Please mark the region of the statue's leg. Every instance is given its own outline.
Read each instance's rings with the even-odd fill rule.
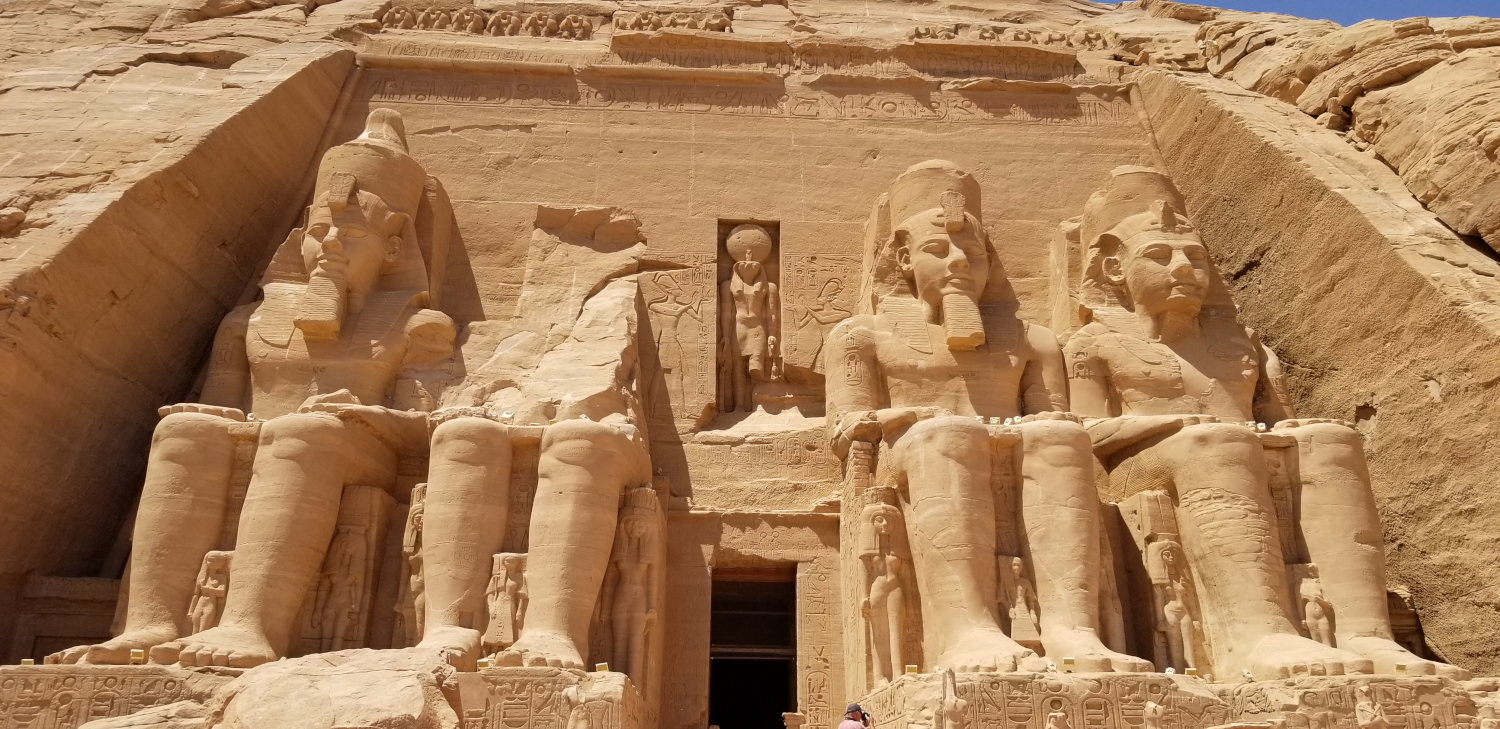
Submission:
[[[491,577],[492,555],[501,550],[508,517],[512,444],[504,425],[482,418],[466,417],[443,422],[434,429],[431,442],[427,492],[424,504],[421,561],[423,597],[417,616],[425,621],[421,646],[443,650],[464,667],[471,667],[478,658],[487,585]]]
[[[527,575],[529,601],[523,627],[517,642],[500,656],[502,664],[581,668],[584,662],[578,646],[587,644],[589,624],[611,552],[623,487],[651,481],[648,453],[620,428],[581,419],[562,421],[547,427],[542,439],[537,490],[530,523]]]
[[[872,590],[867,621],[870,627],[872,653],[872,663],[878,685],[886,683],[897,675],[888,673],[891,662],[891,645],[899,639],[890,632],[893,617],[888,608],[887,595],[883,595],[877,590]]]
[[[1216,636],[1216,644],[1231,650],[1221,650],[1216,672],[1233,676],[1248,668],[1258,679],[1275,679],[1297,674],[1330,675],[1371,672],[1372,662],[1347,651],[1334,649],[1301,636],[1291,622],[1286,571],[1273,514],[1262,447],[1254,432],[1242,426],[1227,424],[1190,425],[1151,447],[1171,470],[1170,480],[1175,483],[1183,547],[1202,588],[1201,604],[1208,625],[1228,633]]]
[[[926,637],[931,664],[961,672],[1013,671],[1023,661],[1031,668],[1045,667],[1033,654],[1002,633],[997,621],[994,506],[989,435],[985,426],[969,418],[945,417],[921,421],[900,436],[890,454],[908,486],[910,505],[906,520],[917,578],[924,594],[924,606],[930,605],[935,613],[925,622],[937,629]]]
[[[1062,420],[1039,420],[1021,425],[1022,441],[1014,451],[1019,466],[1021,515],[1026,550],[1031,561],[1039,606],[1041,639],[1049,657],[1060,663],[1063,657],[1073,658],[1078,671],[1152,671],[1151,662],[1109,650],[1099,637],[1099,591],[1103,585],[1099,499],[1093,480],[1093,458],[1090,437],[1080,424]]]
[[[273,419],[262,426],[253,473],[242,513],[223,617],[219,627],[157,647],[151,654],[153,662],[249,667],[276,659],[288,643],[303,602],[318,575],[323,559],[334,535],[343,485],[351,482],[385,487],[395,475],[395,455],[365,430],[325,414],[292,414]]]
[[[126,621],[123,634],[98,645],[77,647],[47,656],[47,663],[73,663],[128,664],[131,649],[146,650],[191,632],[190,610],[197,576],[206,553],[219,546],[235,451],[228,427],[232,420],[201,413],[173,413],[162,419],[154,431],[142,495],[134,528],[134,556],[132,560]]]
[[[891,578],[896,584],[886,599],[889,630],[888,648],[891,680],[899,679],[904,673],[905,658],[903,641],[905,636],[904,611],[905,613],[904,591],[899,584],[899,576],[893,574]]]
[[[1395,664],[1405,664],[1408,674],[1430,674],[1439,672],[1451,678],[1466,679],[1469,673],[1459,668],[1420,659],[1393,641],[1387,605],[1382,531],[1359,434],[1348,427],[1331,423],[1305,424],[1283,431],[1295,437],[1298,444],[1298,469],[1301,484],[1299,505],[1300,525],[1311,561],[1318,566],[1318,575],[1332,608],[1336,645],[1373,660],[1378,673],[1393,673]]]

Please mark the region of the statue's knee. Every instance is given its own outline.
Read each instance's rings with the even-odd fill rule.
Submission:
[[[1255,431],[1243,425],[1228,423],[1208,423],[1186,426],[1179,434],[1179,439],[1186,440],[1193,450],[1228,448],[1252,446],[1259,447],[1260,441]]]
[[[974,419],[957,416],[945,416],[920,421],[910,427],[901,440],[910,443],[910,447],[942,449],[956,447],[967,447],[973,444],[987,441],[988,431],[984,424]]]
[[[1028,449],[1061,446],[1076,448],[1091,449],[1091,442],[1088,433],[1082,424],[1067,420],[1041,420],[1025,423],[1020,426],[1024,445]]]
[[[169,440],[181,440],[199,443],[212,438],[221,437],[226,431],[228,420],[219,416],[202,413],[183,412],[168,414],[159,421],[153,433],[153,441],[158,442]]]
[[[316,447],[336,447],[342,443],[344,434],[344,424],[335,416],[325,414],[299,413],[285,415],[266,422],[262,427],[260,437],[263,446],[284,447],[290,444],[303,444]]]
[[[478,417],[463,417],[443,422],[434,429],[431,438],[432,450],[440,450],[477,448],[484,450],[500,449],[509,450],[510,443],[505,427],[499,423]]]
[[[589,420],[576,419],[563,421],[547,426],[541,442],[542,457],[571,465],[590,467],[601,458],[619,458],[628,462],[644,457],[644,449],[635,443],[626,432],[615,427]]]
[[[1347,426],[1337,423],[1314,423],[1302,425],[1283,431],[1291,435],[1301,443],[1335,444],[1353,447],[1362,448],[1362,439],[1359,432]]]

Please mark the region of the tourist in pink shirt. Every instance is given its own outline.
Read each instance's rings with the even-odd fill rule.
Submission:
[[[865,716],[861,708],[858,704],[851,704],[847,707],[844,721],[839,725],[838,729],[866,729]]]

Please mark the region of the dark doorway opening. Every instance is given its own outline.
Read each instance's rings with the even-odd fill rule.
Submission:
[[[782,725],[781,713],[796,711],[795,572],[791,569],[715,570],[712,595],[710,669],[709,723],[724,729],[773,729]]]

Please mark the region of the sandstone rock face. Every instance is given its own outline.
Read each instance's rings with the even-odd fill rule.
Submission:
[[[1164,1],[988,0],[977,5],[871,5],[818,0],[770,3],[111,0],[0,6],[0,451],[0,584],[0,646],[43,664],[0,668],[0,715],[18,727],[116,729],[659,729],[838,726],[841,702],[860,700],[883,728],[1194,729],[1249,724],[1494,729],[1497,696],[1493,599],[1491,387],[1500,330],[1500,267],[1478,243],[1500,236],[1493,104],[1500,20],[1459,18],[1337,24]],[[750,663],[777,674],[758,685],[732,673]]]

